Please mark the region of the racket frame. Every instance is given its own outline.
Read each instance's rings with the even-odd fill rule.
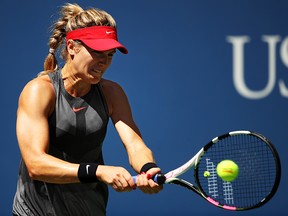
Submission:
[[[260,207],[270,200],[275,194],[278,188],[280,182],[281,174],[281,165],[279,156],[275,148],[271,142],[267,138],[262,135],[258,133],[245,130],[239,130],[237,131],[233,131],[214,138],[210,142],[200,149],[196,155],[191,158],[191,159],[181,166],[165,174],[166,179],[165,184],[177,184],[187,188],[193,191],[202,197],[210,203],[216,206],[226,210],[239,211],[248,210]],[[276,166],[276,172],[277,174],[275,179],[275,183],[270,193],[256,205],[246,208],[238,208],[233,206],[223,205],[216,201],[210,197],[203,191],[198,179],[198,164],[202,157],[205,153],[210,147],[218,142],[223,139],[230,136],[240,135],[241,134],[251,135],[257,137],[264,141],[270,148],[270,149],[273,154],[275,160]],[[194,179],[197,186],[193,185],[193,184],[183,179],[177,177],[183,174],[192,168],[194,166]]]

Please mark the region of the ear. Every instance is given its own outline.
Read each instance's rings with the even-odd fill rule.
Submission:
[[[72,40],[68,40],[67,43],[67,50],[69,54],[73,56],[73,55],[77,54],[80,50],[80,48],[78,44],[77,44]]]

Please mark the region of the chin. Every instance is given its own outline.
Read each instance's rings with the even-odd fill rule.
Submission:
[[[100,82],[101,78],[102,77],[95,77],[92,79],[90,79],[90,83],[93,84],[98,84]]]
[[[96,74],[89,74],[88,79],[88,80],[91,84],[95,84],[99,83],[102,78],[102,76],[98,74],[94,75]]]

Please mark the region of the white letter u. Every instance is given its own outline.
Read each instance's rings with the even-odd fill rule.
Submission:
[[[244,69],[243,71],[244,65],[244,44],[250,41],[249,36],[228,36],[227,39],[228,42],[232,43],[233,47],[233,82],[235,87],[239,94],[246,98],[251,99],[260,99],[265,97],[270,94],[274,87],[276,78],[276,68],[275,55],[276,43],[280,40],[280,36],[263,36],[262,40],[268,43],[269,57],[269,73],[267,85],[264,89],[258,91],[254,91],[248,88],[245,82],[244,75]]]

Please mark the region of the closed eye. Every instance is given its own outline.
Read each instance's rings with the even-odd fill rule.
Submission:
[[[93,53],[94,54],[98,57],[100,58],[104,58],[107,54],[108,57],[113,57],[116,52],[117,51],[113,51],[109,53],[107,53],[99,51],[94,50],[92,51]]]

